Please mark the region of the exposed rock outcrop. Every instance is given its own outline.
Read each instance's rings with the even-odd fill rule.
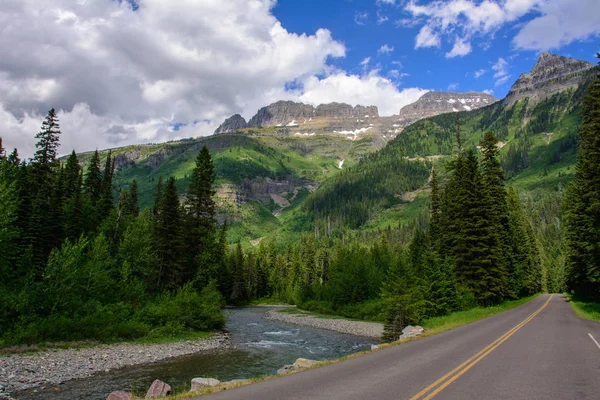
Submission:
[[[133,400],[134,398],[132,394],[128,392],[120,391],[116,391],[109,394],[106,400]]]
[[[572,87],[576,87],[590,76],[595,73],[593,64],[583,61],[551,54],[544,51],[531,71],[521,75],[511,88],[504,101],[508,105],[512,104],[521,99],[528,97],[530,105],[535,104],[556,93]]]
[[[246,128],[247,124],[246,120],[239,114],[235,114],[229,118],[224,121],[215,132],[215,134],[219,134],[233,132],[237,130]]]
[[[470,111],[487,106],[497,101],[495,97],[486,93],[470,92],[461,93],[451,92],[428,92],[417,101],[402,108],[399,114],[399,122],[405,127],[421,119],[427,118],[446,113],[464,111]]]
[[[219,385],[221,383],[219,380],[212,378],[204,378],[198,377],[200,378],[196,378],[192,379],[191,384],[191,390],[194,391],[203,388],[207,387],[211,387]]]
[[[258,110],[257,114],[251,118],[248,123],[248,127],[294,125],[294,122],[298,120],[311,118],[316,115],[314,107],[302,103],[298,103],[291,101],[279,101],[269,105]]]
[[[277,371],[277,375],[284,375],[289,373],[307,369],[319,363],[318,361],[302,358],[298,358],[293,364],[284,366]]]
[[[171,394],[172,390],[171,386],[162,381],[157,379],[153,382],[151,386],[147,392],[145,399],[153,399],[167,396]]]

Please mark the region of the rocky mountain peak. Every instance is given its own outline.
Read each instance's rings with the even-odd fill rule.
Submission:
[[[404,126],[411,124],[421,119],[426,118],[445,113],[465,111],[470,111],[487,106],[497,101],[495,97],[487,93],[471,92],[457,93],[459,92],[443,92],[433,91],[425,94],[415,102],[404,107],[400,111],[399,118]]]
[[[241,129],[247,128],[247,122],[240,114],[236,114],[231,117],[225,120],[219,127],[215,132],[215,134],[219,134],[231,132]]]
[[[528,97],[531,104],[534,104],[556,93],[569,88],[578,86],[581,82],[587,78],[588,74],[593,73],[594,65],[587,62],[543,52],[530,72],[522,74],[512,87],[505,99],[506,104],[511,104],[521,99]]]

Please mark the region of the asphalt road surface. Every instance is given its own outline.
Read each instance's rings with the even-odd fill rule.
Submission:
[[[600,323],[577,318],[563,295],[543,295],[517,308],[456,329],[330,365],[202,397],[207,399],[260,400],[325,399],[329,400],[430,399],[529,399],[600,399]]]

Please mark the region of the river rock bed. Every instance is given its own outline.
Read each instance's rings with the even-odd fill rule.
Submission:
[[[310,315],[298,314],[282,313],[275,310],[271,310],[266,313],[266,318],[271,320],[293,324],[329,330],[347,334],[378,339],[382,336],[383,330],[383,324],[370,322],[356,321],[352,321],[341,319],[334,319],[318,318]]]
[[[0,356],[0,399],[8,397],[8,393],[15,393],[28,389],[41,387],[49,385],[58,385],[69,380],[88,377],[97,372],[110,370],[128,366],[150,363],[180,356],[194,354],[205,351],[227,348],[231,346],[229,335],[222,333],[217,333],[206,339],[156,344],[137,344],[127,343],[104,345],[89,348],[73,349],[56,349],[28,354],[20,354]]]

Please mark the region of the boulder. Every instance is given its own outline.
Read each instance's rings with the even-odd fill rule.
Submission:
[[[191,390],[193,391],[206,387],[212,387],[217,385],[221,383],[219,380],[211,378],[204,378],[198,377],[200,378],[196,378],[192,379],[191,384]]]
[[[295,370],[294,366],[292,365],[284,365],[282,368],[278,369],[277,374],[278,375],[284,375]]]
[[[152,384],[147,393],[144,399],[150,399],[168,396],[172,391],[171,386],[159,380],[155,380]]]
[[[116,391],[109,394],[106,400],[133,400],[133,395],[130,393],[122,391]]]
[[[373,351],[379,349],[379,345],[371,345],[371,350]]]
[[[402,330],[403,336],[417,336],[423,333],[424,329],[420,326],[416,326],[408,325]]]
[[[309,368],[313,366],[319,362],[316,361],[303,358],[299,358],[294,362],[293,366],[297,369],[300,369]]]

